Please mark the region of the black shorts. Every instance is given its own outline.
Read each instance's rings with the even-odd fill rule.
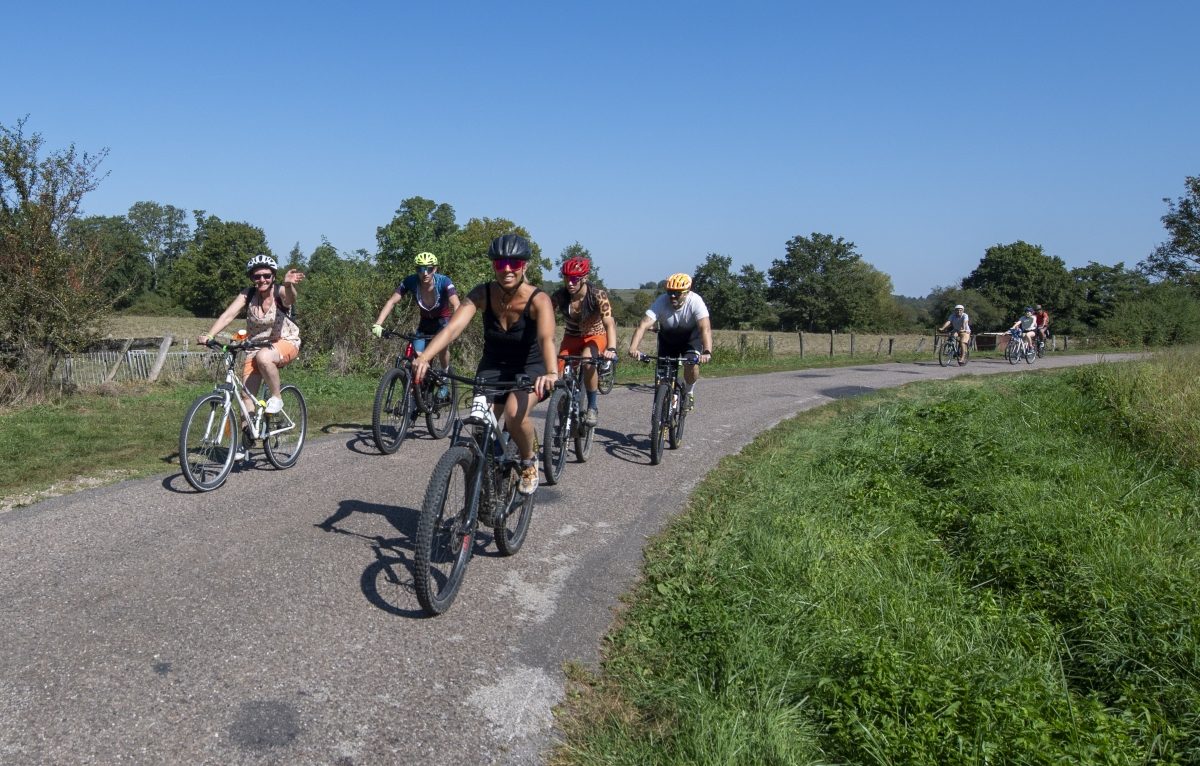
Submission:
[[[547,372],[542,362],[519,365],[503,364],[485,357],[480,362],[476,371],[476,377],[489,383],[515,382],[520,374],[528,377],[531,383]],[[496,396],[494,401],[499,404],[506,402],[509,393],[504,393]]]
[[[658,339],[658,356],[678,357],[690,354],[699,354],[701,350],[701,340],[697,331],[689,335],[666,335],[660,332]]]

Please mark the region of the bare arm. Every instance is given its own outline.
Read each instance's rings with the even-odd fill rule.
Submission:
[[[402,297],[399,293],[393,292],[380,311],[375,321],[375,325],[382,325],[387,319],[396,305]]]
[[[202,344],[213,337],[227,326],[238,316],[246,305],[246,298],[240,291],[220,316],[213,323],[207,333],[198,337],[198,342]]]
[[[712,333],[711,322],[709,317],[700,318],[697,323],[700,331],[704,350],[708,351],[708,353],[702,353],[700,361],[706,363],[711,359],[712,345]]]
[[[630,342],[628,349],[629,356],[637,358],[639,345],[644,334],[653,324],[656,320],[648,316],[643,316],[635,330]]]
[[[554,308],[549,296],[543,292],[538,292],[533,299],[533,312],[537,328],[537,340],[540,347],[547,372],[535,381],[535,393],[540,397],[554,385],[558,378],[555,342],[555,321]]]
[[[281,302],[285,308],[294,305],[297,297],[297,292],[296,285],[305,279],[305,273],[294,269],[289,269],[284,276],[281,291]]]
[[[445,327],[429,340],[424,350],[415,359],[413,365],[415,381],[420,384],[429,366],[429,361],[445,349],[462,334],[475,315],[479,305],[485,300],[487,287],[486,283],[470,293],[467,301],[461,303]]]

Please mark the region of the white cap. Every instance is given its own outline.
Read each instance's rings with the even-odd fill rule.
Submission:
[[[962,309],[966,310],[965,309],[965,308],[962,304],[958,304],[954,306],[954,310]]]

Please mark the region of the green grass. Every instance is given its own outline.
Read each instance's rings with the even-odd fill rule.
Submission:
[[[708,477],[692,497],[690,508],[647,551],[644,581],[631,596],[620,626],[608,637],[601,674],[574,669],[574,689],[560,717],[569,735],[556,764],[1047,763],[1195,763],[1200,757],[1200,552],[1197,472],[1120,419],[1114,400],[1136,410],[1169,364],[1154,372],[1120,364],[1051,374],[922,384],[802,415],[763,436]],[[1155,431],[1183,428],[1200,413],[1181,405]],[[1175,381],[1194,397],[1197,375]]]

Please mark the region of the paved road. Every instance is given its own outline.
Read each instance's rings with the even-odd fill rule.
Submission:
[[[554,739],[552,707],[563,699],[563,662],[597,663],[599,643],[622,593],[636,578],[644,541],[681,508],[689,490],[723,456],[740,450],[754,435],[803,409],[882,388],[968,373],[1025,373],[1001,360],[979,360],[960,370],[929,363],[875,365],[701,381],[685,445],[654,468],[648,464],[648,387],[619,387],[602,400],[601,422],[590,461],[568,464],[560,485],[541,488],[529,539],[516,558],[499,558],[493,546],[479,548],[452,611],[436,619],[423,617],[411,586],[412,538],[427,477],[446,443],[424,437],[409,441],[392,457],[373,454],[366,426],[310,443],[296,468],[279,473],[260,460],[213,493],[194,494],[178,473],[79,493],[0,515],[0,764],[388,764],[409,760],[429,764],[532,764]],[[1097,356],[1041,359],[1034,369],[1097,361]]]

